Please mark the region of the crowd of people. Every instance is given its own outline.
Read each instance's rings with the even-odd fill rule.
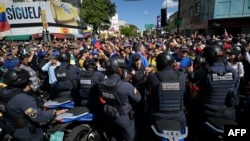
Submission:
[[[187,37],[180,35],[169,35],[134,37],[114,37],[107,39],[92,38],[68,40],[56,40],[46,43],[41,40],[25,42],[2,42],[0,49],[1,79],[3,86],[0,95],[11,95],[6,105],[8,109],[8,116],[23,122],[14,126],[13,137],[22,140],[42,140],[42,132],[40,126],[59,114],[66,112],[66,110],[57,110],[43,111],[38,105],[35,99],[30,95],[31,91],[47,91],[50,99],[61,97],[67,97],[72,98],[77,106],[87,106],[94,113],[108,124],[107,132],[111,140],[124,140],[128,141],[155,140],[155,135],[150,133],[150,124],[154,124],[157,119],[164,119],[178,121],[182,129],[188,127],[190,131],[189,140],[197,140],[198,125],[206,119],[223,119],[237,123],[236,111],[240,94],[245,96],[246,103],[250,105],[250,73],[244,73],[250,70],[250,41],[246,36],[228,37],[193,35]],[[28,96],[23,96],[26,92]]]

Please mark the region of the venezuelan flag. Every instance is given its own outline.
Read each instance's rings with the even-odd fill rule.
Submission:
[[[10,27],[6,18],[5,9],[5,5],[3,4],[1,5],[0,6],[0,32],[6,31],[11,29],[10,28]]]

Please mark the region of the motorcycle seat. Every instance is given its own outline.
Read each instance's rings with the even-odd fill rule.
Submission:
[[[68,110],[67,113],[71,113],[75,115],[76,116],[80,115],[84,113],[90,112],[90,111],[87,107],[81,106],[83,107],[75,107],[71,109]]]
[[[163,130],[179,131],[181,130],[181,126],[179,121],[170,120],[160,119],[161,120],[156,120],[155,123],[157,125],[155,125],[158,129],[162,131]]]
[[[69,101],[73,101],[72,98],[64,97],[59,97],[61,98],[57,98],[53,99],[53,101],[57,101],[59,103],[63,103]]]

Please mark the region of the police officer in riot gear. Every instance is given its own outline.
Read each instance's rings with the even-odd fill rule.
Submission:
[[[127,82],[122,80],[121,78],[124,74],[123,66],[125,68],[125,64],[124,59],[114,58],[110,58],[105,64],[108,77],[108,78],[99,84],[99,88],[100,100],[103,105],[103,110],[105,117],[105,121],[103,122],[107,123],[109,136],[110,140],[114,141],[115,140],[122,141],[120,140],[127,141],[133,141],[133,140],[135,136],[135,130],[132,107],[130,103],[133,102],[138,102],[141,100],[141,96],[137,89],[131,84]]]
[[[79,82],[78,80],[79,86],[79,92],[81,100],[81,105],[86,105],[88,102],[89,96],[92,86],[93,86],[98,83],[104,80],[104,74],[98,71],[97,70],[96,62],[92,59],[86,59],[83,64],[83,65],[85,69],[86,70],[82,70],[79,75]]]
[[[5,118],[5,123],[7,123],[8,128],[14,139],[21,141],[43,141],[43,131],[41,127],[52,119],[57,115],[65,112],[67,110],[57,110],[59,111],[51,110],[43,111],[40,106],[41,104],[39,100],[32,94],[34,87],[29,80],[29,72],[23,69],[19,68],[9,70],[3,74],[3,82],[8,86],[0,91],[0,98],[1,112]]]
[[[150,118],[152,122],[159,119],[165,119],[170,120],[179,121],[179,124],[183,129],[186,125],[186,119],[182,104],[184,96],[185,90],[185,85],[186,79],[185,75],[183,71],[175,70],[174,71],[173,65],[175,61],[171,54],[167,52],[161,52],[156,58],[156,65],[158,72],[156,72],[148,76],[146,83],[149,93],[148,99],[149,105],[149,110]]]
[[[223,50],[221,46],[216,45],[212,45],[204,48],[203,56],[206,62],[206,65],[200,69],[194,72],[192,82],[196,84],[199,88],[199,94],[198,98],[199,102],[196,107],[200,108],[197,113],[193,113],[192,117],[202,116],[203,118],[192,119],[192,124],[196,121],[198,126],[195,131],[195,135],[199,135],[199,131],[201,131],[199,127],[204,121],[208,121],[214,124],[218,123],[223,125],[224,121],[227,124],[233,124],[235,120],[236,113],[235,112],[235,107],[238,103],[238,88],[239,82],[238,75],[236,71],[230,67],[228,65],[225,61],[225,57],[223,54]],[[203,139],[204,141],[204,136]]]
[[[56,84],[56,88],[58,92],[58,97],[71,97],[76,103],[74,104],[79,105],[80,103],[79,95],[78,93],[77,86],[77,82],[79,74],[79,69],[77,66],[73,65],[70,64],[70,53],[67,52],[59,54],[58,59],[61,63],[61,65],[56,68],[55,69],[55,73],[57,80]]]

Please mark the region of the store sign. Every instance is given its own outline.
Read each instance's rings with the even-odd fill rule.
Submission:
[[[8,21],[9,24],[13,24],[34,23],[41,23],[41,19],[44,26],[48,25],[45,23],[53,23],[63,25],[78,26],[78,22],[77,19],[79,19],[79,10],[75,7],[68,3],[54,1],[52,0],[51,1],[45,2],[17,2],[13,3],[11,2],[7,2],[5,3],[6,9],[6,17]]]

